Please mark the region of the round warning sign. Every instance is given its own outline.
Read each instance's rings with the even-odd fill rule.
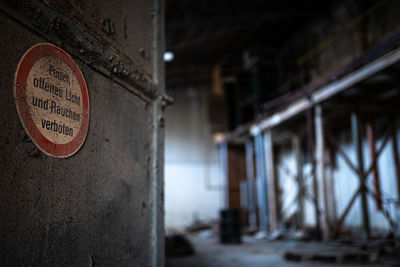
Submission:
[[[88,92],[84,78],[78,66],[68,54],[63,50],[49,43],[40,43],[32,47],[25,53],[20,61],[15,75],[14,94],[18,114],[27,133],[40,150],[46,154],[53,157],[64,158],[72,155],[77,152],[84,142],[87,134],[90,114]]]

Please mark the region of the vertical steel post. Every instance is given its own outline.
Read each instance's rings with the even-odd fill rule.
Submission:
[[[315,124],[316,146],[316,174],[318,182],[319,188],[319,193],[320,199],[319,201],[323,203],[323,210],[321,219],[322,227],[323,240],[327,240],[330,236],[329,219],[329,212],[327,194],[325,175],[325,168],[324,161],[325,157],[324,152],[325,147],[324,140],[324,131],[323,127],[322,108],[318,104],[315,108]]]
[[[259,211],[259,231],[268,231],[269,227],[268,218],[268,193],[266,180],[265,163],[265,155],[263,143],[263,133],[259,132],[255,137],[255,148],[256,156],[257,178],[257,191]]]
[[[354,113],[351,116],[351,121],[353,141],[356,148],[358,165],[360,184],[361,191],[360,192],[361,199],[361,203],[363,218],[363,226],[366,238],[370,238],[370,226],[368,208],[367,196],[367,192],[365,182],[366,178],[364,174],[364,167],[363,156],[362,143],[361,124],[359,116]]]
[[[251,139],[246,141],[245,147],[246,151],[246,169],[248,189],[248,200],[249,220],[249,224],[250,228],[255,228],[257,224],[256,219],[256,211],[254,188],[254,173],[253,146],[253,142]]]
[[[313,187],[314,199],[315,216],[316,224],[316,230],[319,235],[320,233],[321,228],[320,223],[320,213],[318,203],[318,186],[316,174],[315,169],[314,143],[314,108],[309,108],[306,113],[307,123],[308,149],[310,159],[312,166]]]
[[[273,144],[272,133],[271,129],[267,129],[264,134],[265,159],[266,173],[266,179],[268,187],[268,197],[270,225],[270,230],[273,231],[278,229],[279,221],[280,218],[279,205],[278,182],[275,173],[275,168],[273,150]]]
[[[329,167],[328,177],[327,175],[326,180],[328,195],[328,205],[330,213],[329,216],[331,231],[332,231],[334,227],[332,226],[337,225],[337,212],[335,194],[334,186],[335,188],[334,173],[334,162],[333,164],[334,158],[334,152],[331,149],[327,155],[327,160]]]
[[[302,156],[301,149],[300,138],[297,134],[292,137],[292,144],[293,152],[295,156],[296,164],[296,170],[297,174],[296,178],[298,186],[298,195],[297,199],[298,203],[298,212],[297,210],[298,216],[297,221],[300,229],[304,228],[304,195],[303,174]]]

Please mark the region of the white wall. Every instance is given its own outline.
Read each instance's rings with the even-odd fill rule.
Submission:
[[[204,220],[217,219],[219,210],[222,203],[222,192],[215,189],[215,185],[221,185],[221,174],[218,154],[217,150],[213,145],[213,141],[210,128],[206,97],[206,91],[203,87],[198,89],[190,88],[183,90],[176,90],[168,93],[174,97],[174,105],[167,108],[166,115],[165,167],[165,218],[166,228],[177,228],[189,225],[196,219]],[[206,186],[212,184],[213,190]]]
[[[280,196],[280,203],[282,211],[282,217],[284,220],[290,218],[293,214],[297,212],[298,206],[297,202],[298,186],[294,176],[297,172],[296,168],[296,164],[294,154],[289,151],[283,151],[278,155],[277,162],[277,173],[279,182]]]

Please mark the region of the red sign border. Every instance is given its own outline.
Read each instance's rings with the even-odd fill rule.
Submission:
[[[37,147],[44,153],[49,156],[60,158],[65,158],[73,155],[81,148],[86,138],[88,130],[90,113],[88,91],[84,77],[78,66],[68,53],[56,46],[50,43],[38,43],[27,50],[24,54],[19,62],[15,75],[14,84],[14,99],[19,117],[26,132]],[[82,123],[78,133],[71,141],[65,144],[56,144],[43,136],[33,121],[26,98],[26,92],[25,88],[27,83],[27,79],[33,65],[41,58],[46,56],[53,57],[63,62],[70,67],[77,79],[81,89],[83,106]]]

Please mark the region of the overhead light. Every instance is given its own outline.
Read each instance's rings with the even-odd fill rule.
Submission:
[[[165,62],[169,62],[173,60],[174,58],[174,53],[170,51],[166,51],[164,54],[164,60]]]

